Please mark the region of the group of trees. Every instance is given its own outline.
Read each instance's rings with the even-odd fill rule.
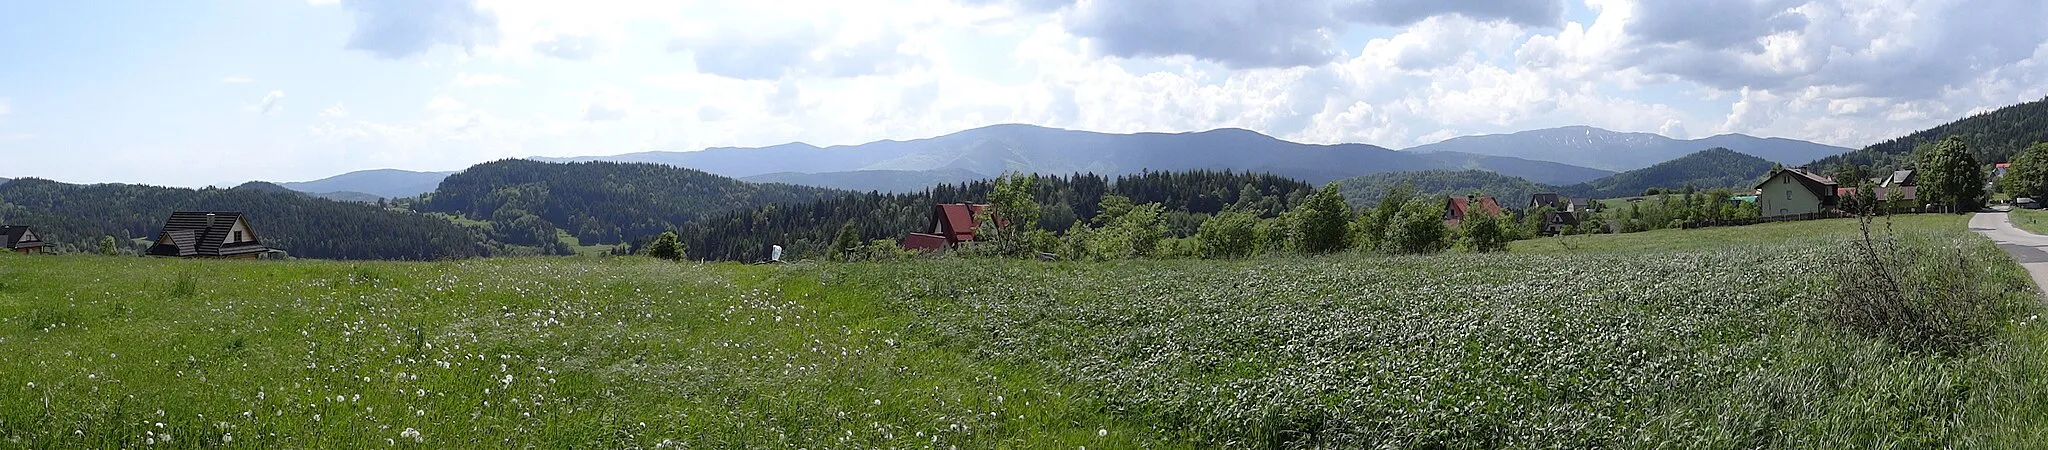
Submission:
[[[30,225],[57,252],[95,252],[117,254],[139,254],[154,238],[171,212],[183,210],[244,212],[264,245],[286,251],[295,256],[328,259],[436,260],[495,255],[488,237],[433,216],[372,205],[315,198],[266,183],[252,183],[233,188],[192,189],[120,184],[75,185],[40,179],[17,179],[0,185],[0,216],[6,223]]]

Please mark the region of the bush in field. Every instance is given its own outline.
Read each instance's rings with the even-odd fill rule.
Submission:
[[[1823,312],[1830,321],[1857,334],[1888,340],[1907,350],[1948,354],[1960,354],[1992,337],[2003,318],[2013,313],[2024,301],[2013,301],[2013,297],[2033,298],[2030,291],[2023,294],[2008,292],[2006,287],[2016,283],[1993,281],[2003,275],[1983,261],[2004,255],[1972,255],[1959,239],[1936,239],[1924,236],[1870,236],[1868,218],[1864,220],[1865,237],[1856,243],[1851,261],[1841,264],[1834,273],[1836,288]]]
[[[1416,254],[1441,252],[1449,248],[1451,243],[1451,230],[1444,224],[1443,217],[1445,213],[1443,203],[1418,198],[1409,200],[1394,217],[1387,230],[1383,251],[1398,254]]]
[[[671,230],[656,237],[648,246],[646,251],[647,255],[664,260],[677,261],[682,259],[686,253],[686,249],[679,239],[677,234]]]
[[[1223,212],[1203,223],[1198,229],[1195,236],[1200,245],[1204,256],[1214,258],[1237,258],[1252,255],[1257,249],[1258,242],[1257,230],[1260,220],[1252,213],[1232,210]]]
[[[1411,186],[1404,184],[1391,189],[1381,199],[1377,206],[1361,215],[1352,225],[1357,246],[1370,251],[1392,252],[1388,243],[1389,231],[1393,226],[1398,215],[1415,196]]]
[[[1095,218],[1101,226],[1090,229],[1076,229],[1083,237],[1077,240],[1082,244],[1082,256],[1097,259],[1126,259],[1151,255],[1165,237],[1164,208],[1159,204],[1128,205],[1129,201],[1120,196],[1106,196],[1102,203],[1102,213]]]
[[[1326,186],[1295,211],[1294,247],[1301,252],[1311,254],[1326,254],[1345,250],[1350,247],[1350,210],[1336,184],[1332,183]]]
[[[1490,212],[1475,207],[1459,224],[1459,247],[1465,250],[1482,253],[1506,251],[1508,242],[1516,239],[1516,224],[1500,214]]]

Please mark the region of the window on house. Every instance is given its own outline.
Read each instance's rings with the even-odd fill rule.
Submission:
[[[1790,190],[1786,190],[1787,191],[1784,191],[1785,195],[1785,199],[1789,201],[1790,200],[1792,199],[1792,193]]]
[[[233,231],[233,242],[242,242],[244,239],[244,231]]]

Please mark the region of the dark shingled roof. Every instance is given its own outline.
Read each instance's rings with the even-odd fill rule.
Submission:
[[[43,241],[31,231],[28,226],[14,225],[0,226],[0,244],[9,249],[20,249],[40,247],[44,245]]]
[[[226,242],[230,237],[230,233],[236,224],[245,220],[241,212],[174,212],[166,222],[159,235],[158,242],[148,250],[148,254],[158,256],[229,256],[242,254],[264,252],[268,250],[257,237],[252,227],[243,222],[247,233],[245,241],[231,244]]]

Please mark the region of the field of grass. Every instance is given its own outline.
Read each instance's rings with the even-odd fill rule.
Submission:
[[[2016,227],[2035,234],[2048,235],[2048,211],[2040,210],[2014,209],[2007,213],[2009,221]]]
[[[1895,223],[1970,255],[2024,310],[2002,320],[1997,338],[1964,355],[1919,354],[1836,329],[1812,318],[1832,282],[1824,262],[1844,255],[1853,222],[1825,221],[1518,242],[1514,254],[1085,263],[951,259],[877,264],[703,265],[632,258],[508,259],[432,263],[240,262],[129,258],[0,256],[0,440],[25,447],[293,447],[990,448],[1477,448],[1481,447],[1858,448],[2015,448],[2048,441],[2048,342],[2021,273],[1998,249],[1964,231],[1960,216],[1912,216]]]

